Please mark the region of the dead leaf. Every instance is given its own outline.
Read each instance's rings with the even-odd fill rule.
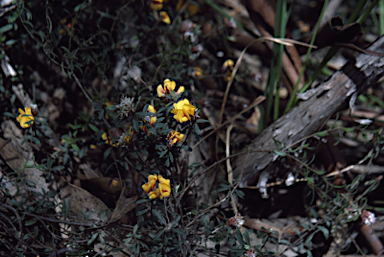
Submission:
[[[125,197],[125,187],[121,192],[119,199],[115,208],[111,216],[110,221],[113,221],[119,219],[127,213],[136,207],[136,205],[135,203],[138,197],[139,196],[135,196],[128,198]]]
[[[98,198],[94,196],[87,191],[72,184],[68,184],[67,186],[61,189],[59,193],[60,197],[63,201],[68,201],[69,210],[74,212],[78,217],[84,217],[83,212],[89,220],[100,221],[104,223],[108,221],[107,215],[99,215],[101,211],[108,210],[107,205]]]
[[[316,37],[314,44],[320,48],[333,45],[336,43],[348,43],[355,42],[362,37],[363,33],[362,28],[360,23],[353,23],[346,25],[343,24],[342,18],[337,16],[333,18],[322,26],[319,31]]]
[[[33,160],[33,153],[26,150],[30,148],[26,142],[22,148],[19,141],[21,139],[15,136],[6,140],[0,137],[0,153],[3,158],[9,167],[13,170],[18,173],[20,177],[24,178],[25,183],[25,185],[30,191],[37,192],[41,193],[43,188],[45,192],[49,192],[48,183],[45,182],[44,174],[41,170],[31,167],[39,165],[31,160]],[[21,134],[20,130],[16,126],[11,119],[7,121],[3,122],[2,126],[4,133],[7,137],[11,135],[17,135]],[[28,184],[32,184],[34,186],[29,186]]]

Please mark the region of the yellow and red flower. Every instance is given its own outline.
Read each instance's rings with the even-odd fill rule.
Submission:
[[[232,73],[232,71],[234,67],[234,61],[230,59],[227,60],[223,63],[222,68],[226,73],[226,76],[224,78],[225,81],[229,81]]]
[[[171,19],[167,12],[163,11],[160,11],[159,14],[160,14],[160,18],[161,22],[166,23],[164,24],[169,24],[171,23]]]
[[[143,191],[148,194],[149,192],[155,188],[156,184],[158,178],[156,174],[152,175],[149,175],[148,178],[148,182],[143,185],[142,186]]]
[[[195,116],[195,112],[196,108],[195,106],[191,105],[188,99],[184,99],[179,101],[178,102],[173,104],[173,108],[170,112],[174,114],[174,119],[179,122],[182,123],[187,122],[185,121],[191,120],[191,116]]]
[[[172,146],[179,142],[182,142],[184,135],[179,132],[175,131],[170,131],[172,132],[169,132],[167,136],[168,143],[171,147]]]
[[[170,180],[164,178],[160,175],[157,176],[155,173],[154,175],[149,175],[148,178],[148,182],[143,185],[142,186],[143,191],[147,194],[150,199],[154,199],[158,197],[160,197],[161,200],[165,197],[169,197],[169,196],[171,192],[170,184]]]
[[[34,116],[32,115],[31,108],[27,107],[25,107],[25,111],[24,111],[20,108],[18,109],[19,113],[19,115],[16,119],[18,123],[19,122],[21,127],[23,128],[27,128],[31,127],[34,122]]]
[[[151,0],[150,4],[150,8],[153,10],[158,11],[162,9],[163,7],[163,0]]]
[[[161,84],[158,85],[157,89],[157,93],[158,97],[163,97],[166,95],[164,94],[169,94],[176,89],[176,82],[171,80],[167,78],[163,81],[163,85]],[[185,91],[185,90],[184,86],[180,86],[176,92],[174,93],[177,95],[179,95]]]
[[[116,143],[112,143],[112,138],[109,136],[108,136],[107,132],[104,132],[102,135],[102,139],[105,140],[105,143],[110,145],[114,147],[118,146],[119,144],[120,143],[114,144]]]

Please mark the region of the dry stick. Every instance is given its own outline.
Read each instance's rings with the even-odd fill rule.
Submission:
[[[230,133],[233,128],[233,124],[229,124],[231,125],[227,128],[226,139],[226,156],[227,158],[230,154]],[[230,185],[231,187],[233,183],[233,171],[231,166],[230,159],[227,159],[226,161],[228,177],[228,181]],[[238,213],[238,210],[236,205],[236,201],[233,196],[232,194],[231,197],[231,203],[234,214]]]

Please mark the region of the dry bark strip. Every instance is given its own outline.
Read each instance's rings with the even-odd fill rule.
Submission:
[[[235,162],[236,167],[234,173],[235,177],[239,176],[244,166],[243,175],[239,186],[244,188],[247,185],[253,185],[261,171],[267,177],[273,163],[278,157],[272,152],[277,149],[276,142],[280,142],[281,146],[289,146],[302,139],[318,131],[331,116],[334,113],[353,95],[352,99],[367,89],[367,88],[376,84],[380,77],[384,76],[384,58],[380,57],[363,54],[359,54],[355,59],[350,61],[340,70],[333,74],[331,78],[308,93],[308,99],[304,101],[274,122],[267,128],[254,140],[249,145],[250,150],[259,152],[251,152],[247,158],[245,155],[237,159]],[[382,36],[371,45],[368,49],[376,52],[384,53],[384,37]]]

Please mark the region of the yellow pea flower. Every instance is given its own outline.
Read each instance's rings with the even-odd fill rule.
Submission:
[[[160,11],[160,19],[163,23],[168,24],[172,23],[171,22],[170,16],[169,16],[167,12],[163,11]]]
[[[143,185],[142,186],[143,191],[148,194],[151,190],[152,189],[155,187],[157,180],[157,175],[155,174],[153,175],[149,175],[148,178],[148,182]]]
[[[142,186],[143,191],[148,195],[149,199],[154,199],[160,196],[161,200],[165,197],[169,197],[169,196],[171,192],[170,184],[170,180],[164,178],[160,175],[158,175],[158,177],[155,173],[154,175],[149,175],[148,178],[148,182]],[[158,188],[155,188],[157,184],[158,184]]]
[[[105,131],[102,135],[102,139],[105,140],[105,143],[115,147],[118,145],[120,144],[118,143],[116,144],[112,143],[112,138],[108,136],[108,135]]]
[[[150,199],[156,199],[159,195],[160,190],[158,187],[157,189],[148,193],[149,200]]]
[[[163,7],[163,0],[151,0],[150,7],[153,10],[157,11],[162,9]]]
[[[170,92],[174,91],[176,87],[176,82],[169,79],[165,79],[161,85],[160,83],[157,87],[157,93],[158,97],[163,97],[167,94],[170,94]],[[174,93],[177,95],[179,95],[185,91],[185,90],[184,86],[180,86],[176,92]]]
[[[167,138],[168,141],[171,146],[172,146],[178,142],[182,142],[184,135],[179,132],[175,131],[172,131],[168,133]]]
[[[27,107],[25,107],[25,111],[24,111],[20,108],[18,109],[19,113],[19,115],[16,119],[18,123],[19,122],[21,127],[23,128],[27,128],[31,127],[34,122],[34,118],[31,111],[31,108]]]
[[[170,180],[169,179],[165,179],[160,175],[158,176],[159,182],[159,187],[160,195],[160,199],[163,199],[165,197],[169,197],[169,196],[171,192],[170,184]]]
[[[191,120],[191,116],[195,116],[195,111],[196,107],[190,104],[189,100],[188,99],[184,99],[179,101],[178,102],[173,104],[173,108],[170,112],[174,114],[174,119],[179,122],[182,123],[187,122],[185,121]]]

